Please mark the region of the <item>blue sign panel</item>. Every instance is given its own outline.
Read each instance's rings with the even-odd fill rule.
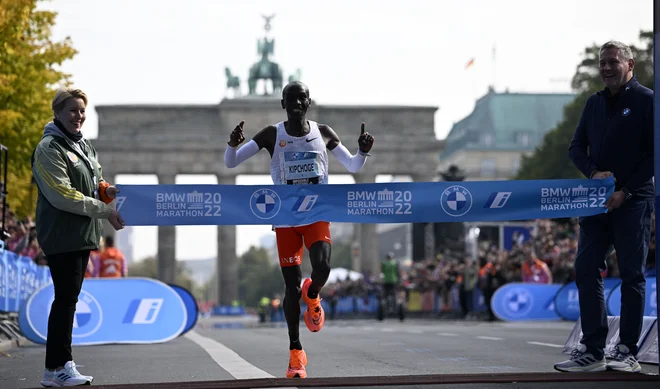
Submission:
[[[580,316],[579,297],[577,285],[574,281],[565,285],[560,289],[555,298],[555,308],[560,317],[566,320],[577,321]],[[622,282],[617,278],[605,278],[603,281],[605,302],[607,301],[611,292]]]
[[[657,317],[657,283],[655,278],[647,278],[646,281],[645,306],[644,316],[650,316]],[[612,292],[606,302],[607,311],[609,316],[619,316],[621,309],[621,287],[619,284]]]
[[[181,298],[185,306],[187,314],[187,320],[185,328],[181,335],[185,334],[195,326],[197,322],[199,314],[198,304],[194,296],[186,289],[180,286],[173,284],[168,284]]]
[[[519,226],[503,226],[503,249],[508,251],[512,250],[514,243],[517,242],[522,243],[528,241],[531,237],[531,229],[527,227]]]
[[[76,308],[72,341],[72,345],[91,345],[121,343],[156,343],[168,341],[179,336],[185,328],[187,321],[186,307],[178,293],[164,283],[152,279],[131,277],[114,279],[85,279]],[[55,292],[51,283],[37,290],[27,301],[18,314],[20,329],[26,338],[35,343],[45,344],[47,335],[48,319]]]
[[[502,320],[509,321],[557,320],[560,319],[554,307],[554,298],[562,285],[557,284],[509,283],[497,289],[492,297],[491,306],[494,314]]]

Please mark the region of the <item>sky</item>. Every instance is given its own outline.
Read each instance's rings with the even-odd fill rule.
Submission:
[[[652,30],[653,0],[630,0],[625,4],[619,0],[558,0],[551,2],[520,0],[410,0],[403,2],[374,0],[319,2],[284,0],[279,1],[235,0],[129,0],[50,0],[39,7],[58,12],[52,38],[59,40],[70,37],[79,54],[63,64],[74,85],[87,93],[90,101],[84,135],[93,140],[97,134],[96,105],[127,104],[217,104],[225,95],[225,66],[239,76],[245,89],[248,68],[258,60],[257,42],[264,34],[262,15],[272,15],[270,36],[275,39],[274,56],[270,58],[281,65],[286,78],[299,68],[313,98],[317,104],[371,104],[436,106],[435,132],[438,139],[444,139],[453,125],[472,111],[475,101],[493,85],[496,91],[560,93],[570,92],[570,80],[586,46],[614,39],[637,45],[639,30]],[[216,226],[193,227],[177,227],[177,260],[209,258],[216,256]],[[139,259],[157,253],[157,227],[135,227],[133,258]],[[271,233],[269,226],[238,226],[237,255],[260,242],[262,235]],[[155,176],[122,176],[115,178],[118,184],[156,184]],[[213,176],[178,176],[177,184],[217,184]],[[272,184],[268,176],[238,176],[238,185]],[[330,181],[336,184],[353,183],[351,176],[333,176]],[[224,142],[231,130],[218,128],[218,141]],[[378,129],[368,128],[376,137],[376,150]],[[472,58],[475,65],[464,69]]]

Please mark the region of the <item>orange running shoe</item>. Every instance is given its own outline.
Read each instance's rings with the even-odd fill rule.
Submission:
[[[315,299],[310,299],[308,296],[308,291],[312,282],[310,278],[306,278],[302,287],[302,294],[303,300],[307,306],[307,309],[304,313],[304,320],[307,327],[311,332],[319,332],[323,327],[325,316],[321,303],[320,295]]]
[[[288,368],[286,372],[286,378],[307,378],[306,368],[307,360],[306,354],[304,350],[297,350],[293,349],[295,350],[290,350],[290,356]]]

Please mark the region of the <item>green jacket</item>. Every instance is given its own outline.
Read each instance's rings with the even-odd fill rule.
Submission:
[[[398,284],[399,280],[399,271],[398,262],[393,259],[391,260],[387,260],[381,263],[381,270],[383,274],[384,278],[384,284]]]
[[[87,140],[83,139],[77,142],[70,140],[53,122],[46,125],[43,137],[35,149],[32,158],[32,171],[38,187],[38,195],[36,213],[36,229],[38,243],[46,255],[77,251],[98,249],[101,236],[101,219],[107,219],[113,209],[97,198],[98,183],[103,181],[101,167],[97,160],[96,150]]]

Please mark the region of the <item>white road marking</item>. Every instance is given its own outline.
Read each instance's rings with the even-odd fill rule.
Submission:
[[[485,340],[492,340],[496,341],[503,340],[503,338],[496,337],[482,336],[478,336],[475,338]]]
[[[381,331],[384,332],[394,332],[397,330],[390,328],[382,328]]]
[[[217,364],[235,378],[240,379],[271,378],[275,378],[274,376],[262,370],[251,364],[241,357],[235,352],[222,344],[210,338],[200,335],[194,331],[190,331],[184,336],[197,344],[208,353]],[[296,387],[288,387],[283,389],[299,389]]]
[[[455,333],[451,333],[441,332],[442,333],[437,333],[438,336],[442,336],[453,337],[459,336],[459,335]]]
[[[413,334],[422,334],[423,332],[422,330],[416,329],[406,329],[405,332]]]
[[[401,346],[405,344],[402,342],[391,342],[389,343],[380,343],[380,346]]]
[[[550,347],[557,348],[563,348],[564,346],[565,345],[560,345],[548,343],[538,342],[533,341],[529,341],[528,344],[535,345]]]
[[[208,353],[217,364],[235,378],[240,379],[273,378],[275,377],[251,364],[241,357],[235,352],[222,344],[212,339],[200,335],[193,330],[183,335],[197,344]]]

